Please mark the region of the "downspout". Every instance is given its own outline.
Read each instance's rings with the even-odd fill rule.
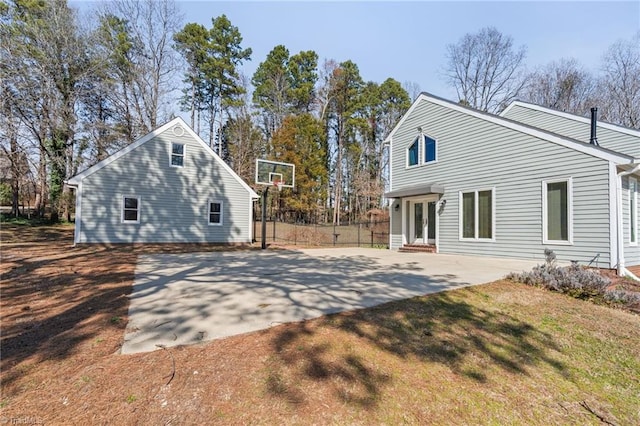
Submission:
[[[618,276],[629,276],[635,279],[635,275],[626,270],[624,256],[624,240],[623,229],[622,206],[622,177],[635,173],[640,169],[640,164],[636,164],[632,169],[618,173],[616,181],[617,191],[617,217],[616,219],[618,252],[617,255],[617,272]]]

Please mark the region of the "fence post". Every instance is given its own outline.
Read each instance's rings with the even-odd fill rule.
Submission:
[[[361,224],[362,223],[358,222],[358,228],[357,237],[358,241],[357,243],[357,247],[360,247],[360,238]]]

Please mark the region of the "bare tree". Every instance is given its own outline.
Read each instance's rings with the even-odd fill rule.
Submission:
[[[587,71],[574,59],[563,59],[559,61],[550,63],[529,75],[527,85],[523,91],[522,99],[533,103],[567,112],[583,115],[587,114],[590,106],[594,104],[596,86],[594,77]]]
[[[496,112],[518,96],[526,81],[523,62],[526,55],[526,50],[524,46],[514,49],[512,37],[504,35],[492,27],[487,27],[474,34],[467,34],[455,44],[448,44],[447,49],[447,64],[445,70],[446,80],[454,87],[461,102],[483,111]]]
[[[125,65],[131,68],[127,77],[132,81],[122,80],[129,85],[127,95],[130,105],[125,106],[133,109],[141,127],[139,133],[149,132],[168,119],[172,111],[167,111],[166,104],[171,101],[176,87],[176,78],[179,63],[177,53],[172,46],[173,34],[180,29],[182,16],[174,0],[114,0],[105,4],[100,16],[115,16],[126,22],[126,26],[121,30],[128,32],[127,36],[136,48],[129,50],[124,58],[129,62]]]
[[[407,92],[409,96],[411,101],[414,101],[421,93],[421,89],[419,84],[415,82],[411,81],[406,81],[402,84],[402,88]]]
[[[602,109],[603,117],[609,121],[633,128],[640,128],[640,31],[631,40],[621,40],[612,45],[605,54],[603,58],[603,74],[600,84],[603,102]]]
[[[87,57],[86,38],[77,21],[76,12],[67,6],[65,0],[58,0],[50,2],[34,3],[8,8],[6,23],[2,28],[3,72],[3,91],[10,105],[4,108],[30,133],[30,137],[39,147],[39,176],[41,192],[38,207],[44,207],[44,188],[48,184],[52,220],[57,221],[60,207],[64,208],[65,216],[70,217],[70,208],[63,183],[73,172],[73,166],[78,147],[76,135],[78,128],[77,111],[84,86],[92,71]]]

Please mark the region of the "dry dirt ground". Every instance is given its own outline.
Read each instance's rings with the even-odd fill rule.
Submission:
[[[631,409],[640,397],[640,385],[637,378],[640,354],[640,329],[637,315],[506,282],[385,305],[378,308],[336,315],[201,344],[132,355],[118,354],[127,324],[128,301],[138,254],[221,250],[210,246],[72,246],[72,227],[35,228],[2,226],[0,309],[2,318],[0,424],[430,424],[528,423],[537,424],[598,424],[600,417],[627,425],[640,420],[640,413]],[[580,317],[576,334],[590,340],[594,334],[616,351],[616,381],[602,384],[581,378],[602,375],[590,357],[571,363],[572,340],[555,337],[564,317]],[[515,314],[516,310],[531,316],[526,321]],[[586,351],[580,346],[575,351],[581,357]],[[602,357],[601,352],[583,356]],[[601,372],[612,370],[607,363]]]

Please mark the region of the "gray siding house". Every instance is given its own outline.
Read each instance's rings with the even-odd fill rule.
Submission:
[[[640,265],[640,250],[638,246],[638,174],[640,161],[640,132],[604,123],[597,123],[599,145],[590,144],[590,121],[581,117],[555,114],[551,110],[516,102],[499,116],[478,111],[423,92],[416,100],[387,138],[390,148],[390,189],[386,196],[390,201],[390,249],[397,249],[411,245],[428,245],[438,252],[536,259],[544,260],[544,248],[552,249],[560,260],[609,268],[618,268],[620,273],[628,273],[624,265]]]
[[[109,157],[70,179],[67,184],[76,189],[76,221],[74,243],[250,243],[252,239],[252,222],[253,202],[258,196],[181,118],[176,118]]]

